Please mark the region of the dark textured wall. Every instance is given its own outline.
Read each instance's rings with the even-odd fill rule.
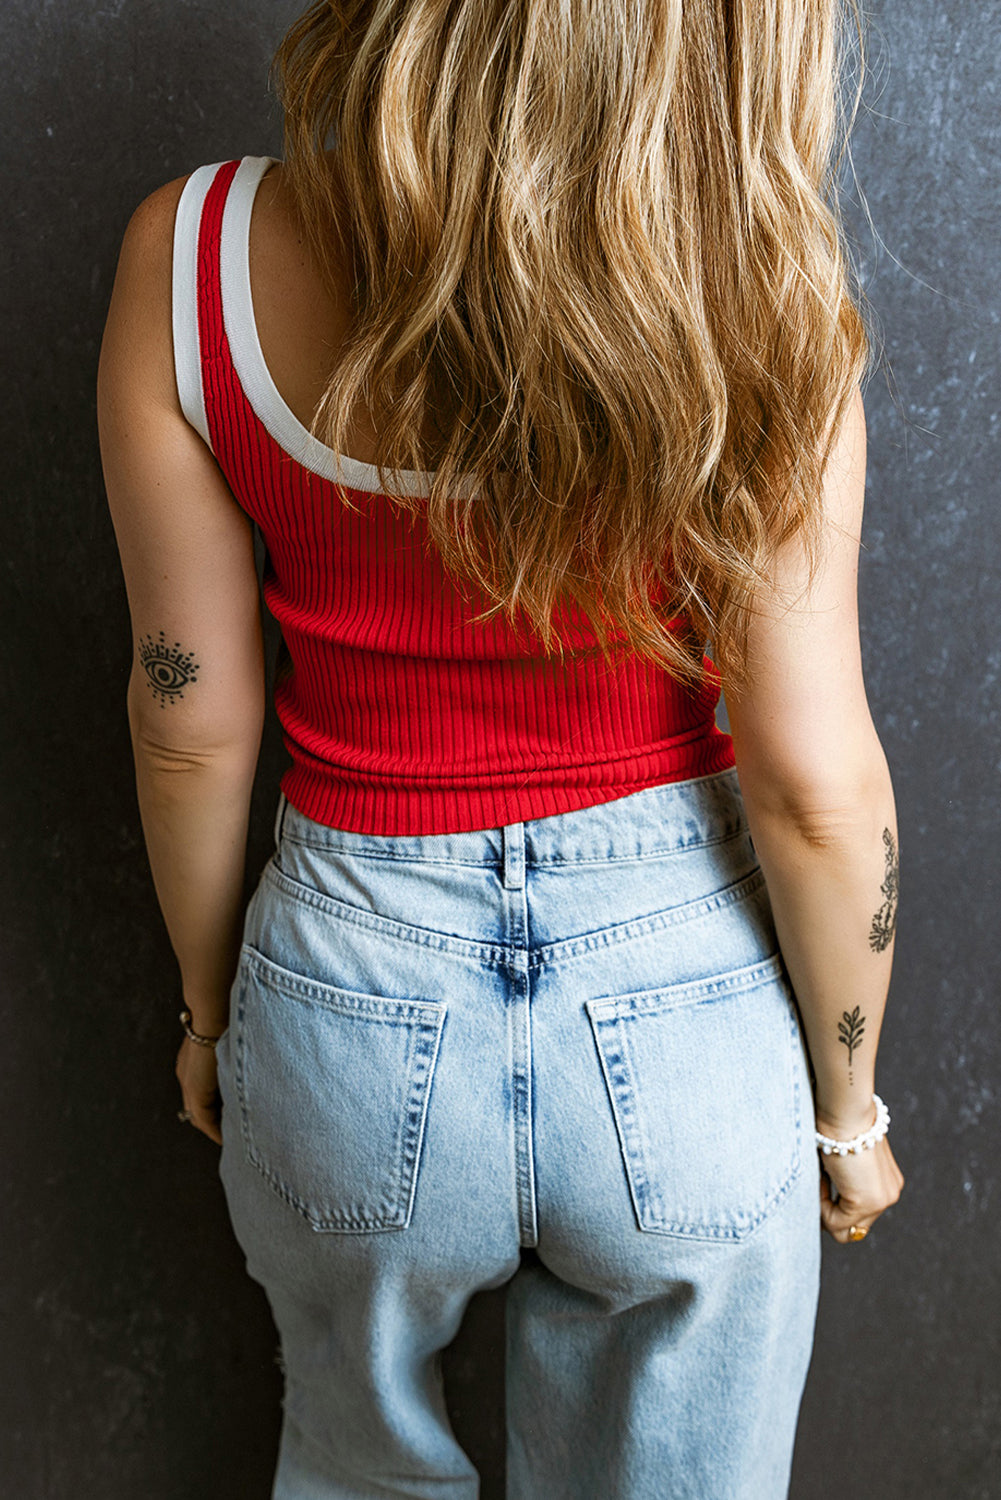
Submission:
[[[2,1152],[0,1488],[27,1500],[267,1500],[278,1426],[280,1381],[270,1314],[230,1234],[212,1144],[175,1121],[178,983],[141,845],[124,708],[130,646],[124,591],[102,488],[94,413],[96,359],[120,238],[131,209],[154,187],[209,160],[280,151],[279,116],[266,88],[266,64],[294,3],[8,1],[0,12],[3,57],[3,301],[2,714]],[[868,682],[898,791],[904,882],[897,967],[882,1037],[877,1086],[891,1107],[893,1148],[908,1182],[902,1200],[857,1248],[824,1243],[823,1297],[794,1470],[792,1500],[988,1500],[1001,1494],[997,1109],[1001,1035],[998,945],[998,635],[999,150],[998,81],[1001,11],[976,1],[872,0],[872,80],[853,155],[879,238],[851,206],[867,291],[885,332],[885,362],[867,391],[871,474],[861,584]],[[501,1300],[477,1302],[447,1362],[457,1430],[485,1474],[484,1500],[501,1496]],[[282,750],[271,726],[255,802],[250,878],[267,858]]]

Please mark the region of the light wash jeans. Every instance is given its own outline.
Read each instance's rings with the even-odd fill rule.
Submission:
[[[472,1293],[507,1282],[508,1495],[514,1500],[778,1500],[787,1495],[796,1423],[812,1348],[820,1269],[819,1172],[807,1051],[733,772],[646,789],[591,808],[488,830],[440,835],[371,836],[314,823],[280,797],[275,849],[248,908],[229,1027],[218,1047],[224,1140],[220,1169],[235,1234],[273,1309],[287,1375],[274,1500],[475,1499],[479,1479],[451,1432],[441,1392],[439,1351],[453,1339]]]

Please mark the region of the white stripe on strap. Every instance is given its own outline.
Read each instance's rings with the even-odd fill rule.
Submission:
[[[172,324],[175,374],[180,405],[187,420],[199,433],[211,450],[211,444],[205,410],[198,326],[198,243],[202,212],[206,194],[223,162],[198,167],[188,178],[178,202],[174,226],[172,268]]]

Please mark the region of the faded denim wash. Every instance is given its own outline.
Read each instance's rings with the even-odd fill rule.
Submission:
[[[507,1283],[508,1494],[511,1500],[780,1500],[787,1495],[797,1416],[810,1358],[820,1282],[819,1182],[808,1057],[734,771],[648,789],[594,807],[484,831],[380,837],[321,826],[279,798],[275,848],[248,908],[228,1030],[218,1047],[224,1142],[219,1172],[249,1274],[264,1286],[281,1339],[286,1385],[274,1500],[363,1500],[478,1496],[478,1475],[450,1432],[438,1363],[474,1291]]]

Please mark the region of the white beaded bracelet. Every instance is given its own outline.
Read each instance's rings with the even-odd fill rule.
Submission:
[[[887,1107],[875,1092],[872,1097],[877,1109],[877,1116],[874,1125],[864,1132],[847,1141],[840,1141],[815,1131],[815,1141],[817,1146],[825,1155],[834,1154],[841,1155],[861,1153],[865,1149],[871,1148],[887,1134],[890,1122],[890,1116]]]

